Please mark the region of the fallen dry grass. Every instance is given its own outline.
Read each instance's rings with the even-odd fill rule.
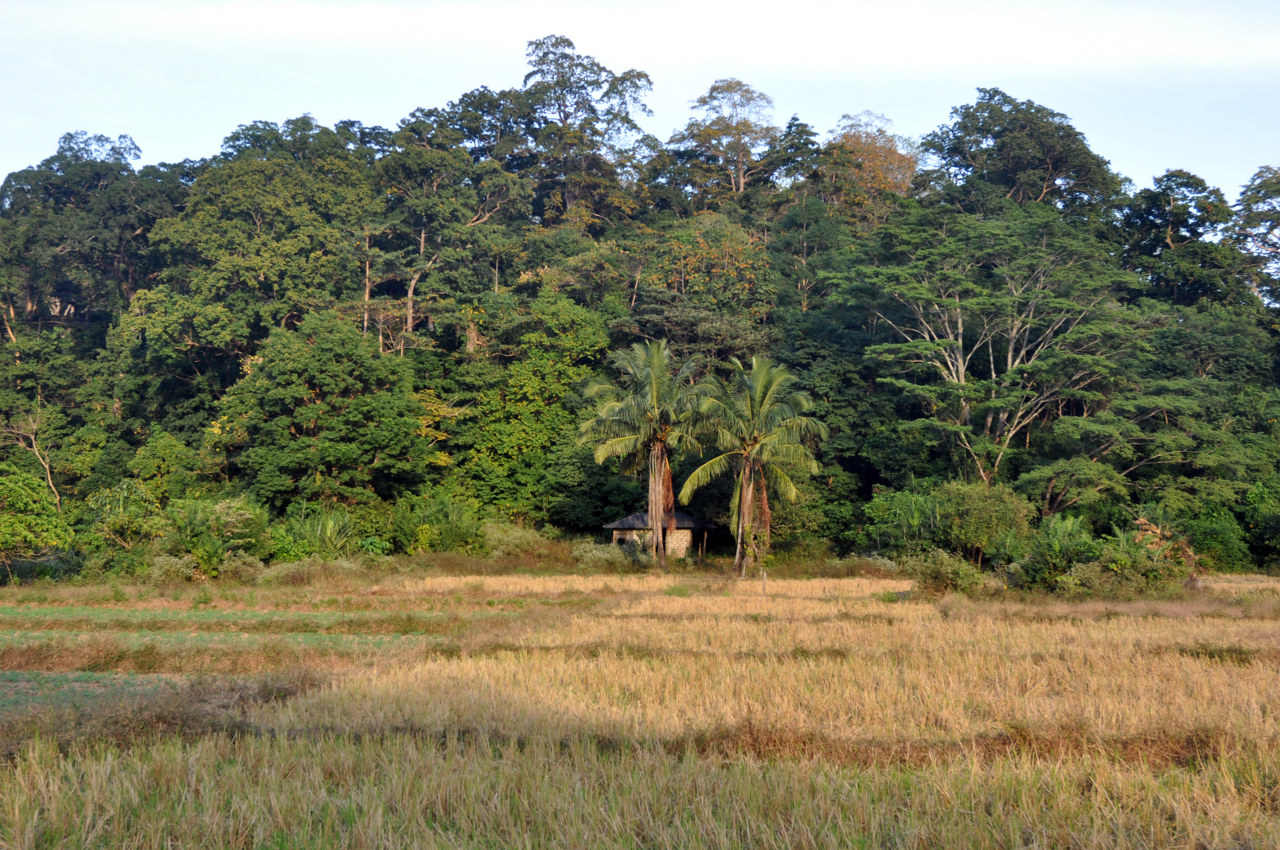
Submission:
[[[110,844],[104,836],[141,835],[135,846],[164,846],[164,824],[200,822],[203,846],[267,847],[299,833],[298,846],[565,846],[1280,847],[1280,606],[1280,581],[1260,578],[1212,580],[1208,591],[1184,599],[1117,603],[913,598],[909,583],[889,578],[731,581],[712,576],[393,576],[363,582],[234,592],[199,605],[114,592],[105,617],[117,631],[67,657],[69,642],[19,643],[0,649],[0,668],[174,670],[183,651],[190,669],[271,670],[298,663],[338,674],[278,699],[199,700],[198,719],[156,727],[185,730],[187,744],[151,744],[117,757],[61,740],[66,756],[32,745],[1,778],[16,794],[0,814],[0,846]],[[7,621],[85,629],[97,615],[70,609],[92,601],[56,588],[26,603],[0,595]],[[272,612],[253,639],[297,640],[297,653],[257,662],[248,645],[239,657],[221,643],[232,626]],[[200,794],[150,798],[125,789],[174,774],[200,777]],[[392,642],[360,653],[304,647],[307,640],[356,641],[375,637]],[[75,805],[103,820],[92,841],[79,836]],[[187,623],[193,629],[188,647],[167,647]],[[31,825],[38,809],[64,832]],[[413,635],[423,623],[448,623],[448,629]],[[269,790],[247,800],[236,786]],[[378,797],[361,790],[374,775]],[[122,725],[107,739],[130,740]]]
[[[607,604],[546,619],[516,620],[499,634],[476,630],[414,662],[360,671],[326,689],[254,714],[254,723],[278,735],[411,733],[426,740],[462,731],[501,740],[640,741],[672,753],[812,761],[862,767],[1027,757],[1047,763],[1093,757],[1140,763],[1151,769],[1275,751],[1280,740],[1274,716],[1280,701],[1280,632],[1275,621],[1231,598],[1211,594],[1175,601],[1077,604],[904,599],[904,582],[880,579],[744,582],[647,577],[586,579],[431,579],[399,584],[397,594],[502,593],[607,593]]]

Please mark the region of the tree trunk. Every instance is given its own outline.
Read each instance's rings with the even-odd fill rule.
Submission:
[[[419,278],[419,274],[414,274],[410,279],[407,289],[406,306],[405,334],[407,335],[413,332],[415,322],[414,313],[414,301],[416,286]]]
[[[744,466],[739,475],[739,496],[737,537],[735,553],[735,566],[738,570],[739,576],[745,578],[752,561],[750,550],[751,523],[749,519],[754,508],[753,499],[753,488],[748,466]]]
[[[369,326],[369,306],[371,298],[372,283],[371,274],[371,261],[369,257],[370,243],[369,237],[365,236],[365,245],[364,280],[363,307],[363,317],[362,334],[367,334]]]
[[[771,548],[771,526],[772,516],[767,494],[767,485],[761,472],[759,483],[760,527],[763,541],[762,554],[767,555]]]
[[[13,437],[19,446],[33,455],[44,471],[46,483],[54,498],[57,511],[61,515],[62,509],[62,502],[61,495],[53,479],[51,460],[48,454],[39,444],[39,431],[41,427],[41,420],[35,416],[20,424],[6,424],[3,431]]]
[[[651,535],[650,547],[652,555],[660,570],[666,571],[665,546],[665,537],[666,523],[664,514],[665,490],[664,472],[669,477],[669,468],[667,464],[665,446],[662,442],[656,442],[650,447],[649,458],[649,479],[648,510]]]

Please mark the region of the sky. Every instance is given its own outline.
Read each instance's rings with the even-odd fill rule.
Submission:
[[[785,0],[771,3],[675,0],[560,2],[358,0],[121,0],[114,2],[3,0],[0,14],[0,175],[34,164],[53,153],[62,133],[78,130],[136,139],[146,163],[212,156],[232,129],[255,120],[279,121],[307,113],[326,125],[346,118],[391,127],[417,107],[441,106],[469,89],[519,87],[524,76],[527,41],[558,33],[617,73],[635,67],[653,78],[645,129],[664,140],[690,118],[690,104],[716,80],[734,76],[772,97],[779,126],[793,114],[825,133],[844,115],[868,111],[886,115],[896,133],[916,138],[947,122],[951,108],[974,101],[977,87],[993,87],[1064,113],[1098,153],[1141,188],[1168,169],[1189,169],[1232,198],[1260,165],[1280,165],[1280,2],[1273,0],[974,0],[970,3],[941,0]]]

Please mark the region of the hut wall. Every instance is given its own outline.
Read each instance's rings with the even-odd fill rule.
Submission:
[[[693,547],[693,529],[675,529],[666,535],[668,557],[683,558],[689,555]],[[649,529],[614,529],[612,533],[612,543],[617,544],[633,542],[640,548],[647,548],[650,534]]]

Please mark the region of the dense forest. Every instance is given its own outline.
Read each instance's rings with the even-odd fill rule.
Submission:
[[[686,127],[664,142],[641,130],[650,80],[642,70],[611,71],[558,35],[529,43],[528,72],[519,88],[470,90],[444,106],[417,109],[392,129],[347,120],[326,128],[307,116],[234,128],[215,157],[134,168],[140,152],[132,140],[69,132],[43,163],[7,176],[0,191],[0,540],[5,562],[59,550],[79,568],[133,572],[167,557],[214,576],[232,559],[283,560],[321,553],[326,539],[375,555],[474,546],[484,520],[585,535],[646,504],[647,475],[632,443],[601,450],[603,400],[657,352],[668,388],[719,385],[686,410],[730,414],[736,378],[748,403],[755,377],[774,378],[801,426],[772,458],[770,501],[751,505],[774,552],[945,552],[1021,583],[1060,588],[1123,572],[1152,540],[1210,570],[1280,570],[1280,393],[1277,389],[1280,168],[1262,165],[1235,202],[1193,174],[1176,169],[1135,190],[1060,112],[986,88],[920,141],[896,137],[883,117],[855,113],[825,135],[796,117],[775,124],[770,97],[738,79],[719,79],[695,102]],[[748,477],[714,474],[736,465],[723,426],[669,445],[669,492],[692,500],[689,511],[729,527]]]

